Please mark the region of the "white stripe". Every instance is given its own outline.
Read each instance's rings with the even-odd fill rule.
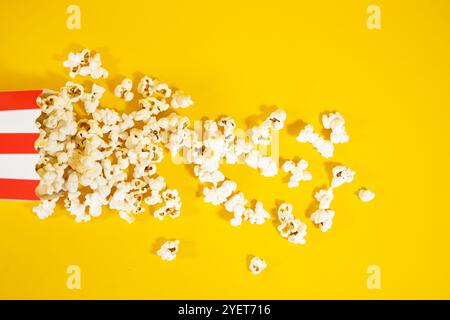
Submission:
[[[35,170],[35,166],[39,159],[39,154],[0,154],[0,178],[9,179],[18,179],[35,180],[39,180],[39,177]]]
[[[16,110],[0,111],[0,133],[39,133],[38,128],[35,123],[36,119],[39,117],[41,110],[39,109],[28,109],[26,110]]]

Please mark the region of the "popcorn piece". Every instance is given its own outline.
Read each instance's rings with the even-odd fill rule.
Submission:
[[[201,166],[195,166],[194,169],[194,174],[198,177],[200,182],[203,183],[212,183],[215,187],[220,182],[222,182],[225,178],[222,172],[215,170],[210,171],[206,170]]]
[[[264,209],[263,204],[259,201],[257,201],[254,208],[255,209],[248,212],[248,219],[251,224],[256,224],[260,225],[264,223],[266,220],[270,218],[270,214]]]
[[[349,183],[353,181],[355,174],[356,173],[347,167],[342,165],[338,165],[340,166],[335,166],[332,170],[333,177],[331,185],[334,188],[338,187],[345,183]]]
[[[225,202],[236,189],[237,185],[236,183],[230,180],[225,180],[221,185],[220,187],[210,187],[212,188],[205,187],[203,191],[203,193],[205,197],[205,199],[204,199],[206,203],[210,203],[214,205],[219,205]]]
[[[306,242],[304,238],[306,235],[307,226],[298,219],[297,219],[292,215],[293,207],[290,203],[282,203],[278,209],[278,217],[280,224],[277,229],[278,229],[282,237],[287,238],[289,242],[296,244],[305,244]]]
[[[275,176],[278,172],[278,168],[276,160],[269,156],[265,156],[267,157],[260,157],[258,163],[258,168],[260,169],[261,175],[268,177]]]
[[[179,90],[176,90],[172,96],[170,104],[173,108],[177,109],[178,108],[186,108],[192,105],[194,103],[193,102],[190,96],[186,95],[183,91]]]
[[[309,143],[313,145],[313,146],[323,157],[328,158],[332,157],[334,152],[334,148],[333,144],[329,141],[325,139],[315,132],[313,126],[308,124],[304,129],[300,131],[299,135],[297,136],[296,140],[301,143]]]
[[[288,160],[283,164],[282,169],[283,171],[291,174],[290,179],[288,186],[289,188],[298,187],[300,181],[308,181],[312,180],[312,175],[308,170],[307,172],[308,165],[307,161],[302,159],[296,165],[293,161],[289,160]]]
[[[331,129],[330,139],[333,144],[344,143],[349,142],[349,137],[346,131],[345,126],[345,120],[339,112],[334,112],[336,113],[324,114],[322,117],[322,122],[325,129]]]
[[[69,77],[73,78],[77,75],[86,76],[90,76],[94,79],[98,79],[102,77],[107,78],[108,73],[105,69],[101,67],[102,63],[101,58],[99,53],[92,53],[89,49],[85,49],[78,53],[69,53],[68,59],[62,63],[64,67],[70,68]]]
[[[319,203],[319,209],[329,209],[332,201],[334,197],[333,190],[333,188],[328,188],[330,189],[322,189],[315,193],[314,197]]]
[[[361,201],[366,202],[372,201],[375,197],[375,193],[372,191],[368,189],[361,188],[358,193],[358,195]]]
[[[245,198],[243,193],[241,192],[237,194],[236,194],[230,198],[230,199],[225,202],[225,208],[228,212],[232,212],[234,215],[230,222],[232,226],[237,226],[241,224],[243,219],[245,219],[245,216],[246,210],[245,206],[248,202]]]
[[[126,212],[122,211],[119,212],[119,217],[124,220],[131,224],[132,223],[135,221],[135,217]]]
[[[250,271],[255,275],[257,275],[261,273],[267,267],[267,263],[263,260],[260,258],[255,256],[251,259],[249,267]]]
[[[42,201],[39,205],[33,208],[33,212],[35,212],[40,219],[44,219],[52,215],[56,206],[57,199],[58,198],[51,200],[46,200]]]
[[[175,240],[173,241],[166,241],[157,252],[157,255],[161,257],[162,260],[167,261],[171,261],[175,259],[178,252],[178,247],[180,242],[179,240]]]
[[[132,91],[131,92],[133,84],[131,79],[125,77],[119,85],[117,85],[114,91],[115,96],[123,99],[127,102],[131,101],[133,99],[134,95]]]
[[[284,127],[284,123],[286,119],[286,113],[283,109],[278,109],[270,114],[270,116],[265,120],[264,124],[269,126],[272,130],[280,130]]]
[[[85,93],[82,97],[81,99],[84,103],[86,112],[90,114],[95,112],[106,89],[98,85],[94,84],[93,84],[92,88],[91,93]]]
[[[327,209],[317,209],[311,216],[311,220],[316,224],[318,224],[322,232],[326,232],[330,229],[332,225],[332,221],[335,215],[335,212],[331,210]]]

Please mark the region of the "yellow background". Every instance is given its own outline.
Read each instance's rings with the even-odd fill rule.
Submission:
[[[61,63],[69,51],[86,47],[99,51],[110,74],[106,84],[111,89],[124,76],[152,75],[183,89],[194,97],[195,106],[184,111],[192,120],[226,114],[235,118],[241,128],[264,116],[266,108],[275,105],[288,112],[288,129],[281,132],[280,154],[283,159],[299,156],[309,160],[314,179],[295,189],[288,189],[282,173],[274,178],[262,178],[257,171],[243,166],[227,167],[224,171],[248,197],[262,200],[266,208],[274,208],[277,200],[289,201],[295,205],[295,214],[308,225],[307,245],[297,246],[289,243],[279,235],[271,222],[261,226],[246,224],[237,229],[231,227],[223,210],[204,203],[197,195],[198,183],[185,165],[175,165],[167,158],[159,170],[171,186],[179,189],[184,202],[180,219],[159,222],[146,212],[131,226],[109,211],[90,223],[78,224],[62,209],[49,219],[41,221],[32,214],[32,203],[0,202],[0,298],[285,298],[289,299],[310,298],[450,298],[450,217],[448,204],[449,162],[449,78],[450,2],[445,0],[401,1],[128,1],[115,4],[111,1],[3,1],[0,5],[0,90],[59,88],[67,79]],[[292,133],[300,120],[320,128],[319,115],[327,110],[338,110],[346,117],[351,143],[337,146],[334,159],[326,161],[309,146],[297,143]],[[313,189],[329,183],[328,170],[331,162],[344,163],[357,171],[355,182],[337,189],[333,205],[336,215],[332,229],[323,234],[305,216],[311,209]],[[173,262],[164,262],[153,252],[163,239],[181,239],[179,257]],[[374,3],[382,9],[382,31],[369,31],[366,26],[366,7]],[[82,30],[66,29],[66,9],[72,3],[81,7]],[[81,267],[82,290],[68,290],[66,269],[70,264]],[[261,255],[268,263],[268,268],[259,276],[253,276],[247,269],[249,255]],[[368,265],[378,265],[381,269],[381,290],[367,290]],[[362,186],[370,187],[378,195],[372,203],[362,203],[354,193]],[[105,99],[109,106],[124,107],[111,94]]]

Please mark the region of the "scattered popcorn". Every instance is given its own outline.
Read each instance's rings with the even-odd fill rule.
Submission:
[[[157,175],[157,166],[163,159],[163,146],[175,157],[181,154],[188,164],[192,164],[194,174],[203,185],[204,202],[222,206],[232,215],[230,221],[231,226],[239,226],[245,221],[260,226],[272,217],[258,200],[252,209],[243,192],[238,192],[237,183],[226,178],[220,170],[221,163],[235,164],[242,163],[259,170],[261,175],[268,177],[278,174],[278,161],[260,151],[272,142],[272,134],[284,128],[287,116],[285,111],[279,109],[274,111],[260,124],[240,135],[235,121],[226,115],[216,120],[207,120],[192,129],[189,117],[165,113],[169,109],[187,108],[193,104],[191,97],[180,90],[173,90],[169,85],[145,75],[137,84],[138,102],[139,109],[128,114],[101,107],[101,101],[106,89],[94,83],[89,93],[83,85],[68,81],[57,93],[44,93],[36,100],[42,111],[37,123],[40,135],[35,144],[40,157],[36,170],[40,178],[36,193],[42,200],[33,210],[41,220],[52,215],[59,200],[63,201],[66,209],[74,217],[76,222],[86,222],[101,215],[104,206],[117,211],[120,218],[130,223],[134,222],[136,215],[146,211],[145,206],[157,206],[153,211],[154,218],[162,220],[166,217],[175,218],[180,216],[182,203],[178,191],[167,186],[163,177]],[[302,143],[310,143],[325,158],[333,157],[334,144],[349,142],[342,114],[337,112],[322,115],[323,128],[331,130],[329,141],[315,132],[313,126],[307,125],[300,131],[296,139]],[[337,166],[332,169],[333,176],[330,188],[317,191],[314,196],[319,206],[310,218],[324,233],[331,228],[335,212],[330,209],[334,196],[333,189],[354,180],[355,172],[344,166]],[[69,69],[69,76],[73,78],[79,75],[98,79],[109,75],[103,67],[100,55],[86,49],[77,53],[70,53],[63,65]],[[293,205],[284,202],[278,209],[279,231],[282,237],[295,244],[306,244],[307,226],[292,215]],[[281,167],[283,171],[290,174],[288,188],[298,187],[301,181],[313,180],[306,160],[294,161],[288,160]],[[113,91],[116,96],[128,102],[134,98],[132,79],[125,78]],[[164,260],[170,261],[176,258],[179,240],[165,242],[156,253]],[[262,259],[254,256],[249,266],[252,273],[258,274],[268,266]],[[367,189],[360,189],[358,195],[363,202],[374,200],[375,194]],[[82,107],[87,115],[80,115],[74,112]]]
[[[70,52],[68,58],[63,64],[64,67],[70,68],[69,77],[73,78],[77,75],[85,76],[89,76],[94,79],[98,79],[102,77],[106,78],[108,77],[108,73],[105,69],[101,67],[102,65],[100,54],[91,52],[89,49],[85,49],[78,53]]]
[[[296,244],[305,244],[306,242],[304,238],[307,233],[307,226],[298,219],[297,219],[292,215],[293,207],[290,203],[282,203],[278,209],[278,219],[280,224],[277,228],[283,238],[287,238],[289,242]]]
[[[368,189],[361,188],[358,193],[358,195],[361,201],[366,202],[372,201],[375,197],[375,193]]]
[[[344,143],[349,142],[349,137],[346,131],[345,126],[345,121],[343,117],[338,111],[334,113],[326,114],[322,116],[322,122],[325,129],[331,129],[330,139],[333,144]]]
[[[255,256],[251,259],[249,267],[250,271],[255,275],[257,275],[261,273],[267,267],[267,263],[263,260],[260,258]]]
[[[127,78],[125,78],[120,84],[115,87],[114,93],[116,97],[124,99],[127,102],[131,101],[134,97],[134,95],[132,91],[131,92],[133,84],[131,79]]]
[[[167,261],[171,261],[175,259],[178,252],[178,247],[180,242],[179,240],[175,240],[173,241],[166,241],[157,252],[157,255],[161,257],[162,260]]]
[[[288,183],[288,188],[291,188],[298,187],[300,181],[308,181],[312,180],[312,175],[308,170],[307,172],[308,165],[307,161],[302,159],[296,164],[291,160],[286,160],[282,166],[283,171],[291,174],[290,179]]]
[[[345,183],[349,183],[353,181],[355,174],[355,172],[345,166],[341,165],[337,166],[335,166],[332,170],[333,177],[331,185],[334,188],[338,187]]]
[[[327,209],[317,209],[311,216],[311,220],[316,224],[318,224],[322,232],[326,232],[327,231],[331,228],[332,224],[332,219],[334,218],[335,212],[331,210]]]

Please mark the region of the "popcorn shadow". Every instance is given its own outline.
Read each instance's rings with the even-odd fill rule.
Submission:
[[[304,121],[299,119],[295,121],[294,122],[287,125],[287,129],[288,135],[290,135],[296,137],[297,137],[301,129],[302,129],[308,124]]]
[[[268,117],[270,113],[276,110],[278,108],[274,105],[262,105],[258,108],[260,109],[260,114],[254,114],[246,118],[245,121],[247,128],[251,128],[257,125],[259,125]]]
[[[20,73],[12,69],[8,66],[0,64],[0,69],[2,74],[11,74],[14,76],[4,77],[0,77],[0,90],[4,91],[27,90],[48,89],[53,90],[57,90],[65,84],[67,80],[63,73],[59,74],[54,72],[48,72],[44,75],[38,75],[30,73]]]
[[[157,252],[165,242],[169,240],[169,239],[162,237],[158,237],[152,244],[151,251],[149,251],[153,254],[157,255]]]
[[[232,213],[228,212],[222,205],[220,208],[221,209],[217,211],[217,215],[222,219],[228,222],[229,224],[229,222],[233,216],[232,217]]]
[[[248,254],[246,257],[246,264],[245,268],[248,269],[250,265],[251,261],[255,256],[256,255]]]
[[[291,160],[289,159],[280,157],[279,160],[279,171],[282,176],[281,180],[283,184],[288,184],[290,180],[291,174],[288,172],[286,172],[281,168],[284,163],[285,162]]]
[[[275,199],[275,208],[270,209],[270,213],[272,217],[272,224],[275,229],[278,230],[278,225],[279,227],[280,222],[278,218],[278,209],[282,203],[286,202],[280,199]]]

